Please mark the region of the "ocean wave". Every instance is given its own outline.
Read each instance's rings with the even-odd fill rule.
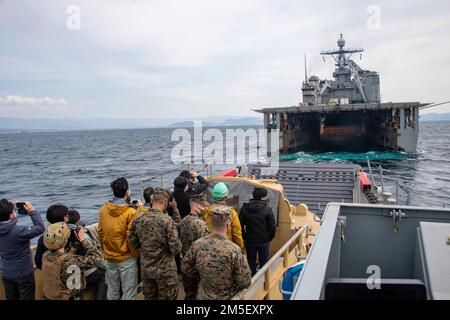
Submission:
[[[371,151],[364,153],[340,152],[311,153],[307,152],[297,152],[297,153],[281,155],[280,157],[281,161],[309,162],[331,161],[332,162],[347,162],[358,161],[358,162],[370,160],[370,161],[377,160],[403,160],[411,158],[416,158],[418,155],[402,152],[384,152]]]

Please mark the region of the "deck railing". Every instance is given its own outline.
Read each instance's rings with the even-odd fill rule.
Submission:
[[[232,300],[273,300],[282,299],[279,284],[283,277],[284,273],[288,268],[302,259],[306,259],[306,256],[302,256],[298,255],[306,252],[306,245],[305,241],[308,235],[309,226],[305,225],[299,228],[293,235],[271,258],[252,278],[250,287],[239,292]]]

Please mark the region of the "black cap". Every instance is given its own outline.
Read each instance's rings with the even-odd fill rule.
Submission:
[[[182,176],[177,176],[179,177],[175,178],[174,182],[174,186],[179,188],[183,188],[188,184],[188,180],[184,177]]]

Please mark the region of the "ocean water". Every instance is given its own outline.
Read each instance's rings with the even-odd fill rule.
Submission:
[[[63,203],[80,211],[83,219],[86,223],[96,222],[99,208],[111,198],[110,183],[114,178],[125,176],[131,184],[132,198],[139,198],[143,180],[156,177],[144,183],[145,186],[159,186],[161,183],[168,188],[182,167],[171,162],[170,153],[176,142],[171,141],[172,129],[160,129],[107,130],[91,131],[0,133],[0,197],[15,200],[30,201],[42,214],[53,203]],[[391,152],[345,153],[299,153],[283,156],[282,161],[304,162],[330,162],[357,163],[366,168],[366,158],[370,159],[376,180],[379,184],[379,175],[378,166],[382,165],[386,188],[395,194],[395,181],[399,180],[402,187],[411,192],[411,205],[424,205],[441,207],[445,204],[450,206],[450,122],[421,122],[418,151],[414,154]],[[230,167],[230,165],[214,165],[212,171],[217,172]],[[400,194],[400,202],[405,203],[406,194],[403,190]],[[194,165],[194,169],[201,170],[203,165]],[[27,222],[28,217],[20,217],[20,221]],[[164,173],[162,181],[159,175],[163,169]]]

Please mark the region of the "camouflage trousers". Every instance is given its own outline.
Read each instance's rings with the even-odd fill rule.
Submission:
[[[175,300],[178,295],[178,281],[177,274],[176,270],[169,272],[165,269],[164,272],[159,274],[155,272],[150,273],[142,271],[142,291],[145,300]]]
[[[198,286],[198,279],[193,279],[195,278],[188,277],[183,274],[183,286],[185,294],[185,300],[195,300],[197,296]]]

